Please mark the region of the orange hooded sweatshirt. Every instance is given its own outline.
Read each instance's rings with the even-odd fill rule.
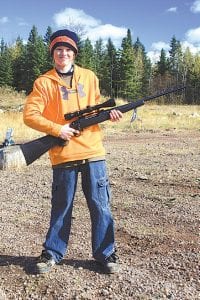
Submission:
[[[100,98],[99,83],[97,78],[91,70],[85,69],[75,65],[72,83],[72,87],[67,86],[64,80],[60,78],[55,69],[53,69],[40,76],[34,83],[32,92],[28,95],[23,112],[24,123],[28,126],[39,131],[58,137],[59,136],[62,125],[70,123],[74,120],[66,121],[64,117],[64,114],[86,108],[88,106],[93,106],[99,103]],[[57,146],[49,150],[50,159],[53,166],[62,163],[104,156],[105,154],[105,150],[102,141],[102,132],[98,124],[84,129],[79,137],[72,137],[65,147]]]

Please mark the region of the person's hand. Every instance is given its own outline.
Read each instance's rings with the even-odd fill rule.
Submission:
[[[110,112],[110,120],[113,122],[118,121],[122,118],[123,114],[121,111],[114,109],[113,108]]]
[[[80,133],[79,131],[74,129],[69,126],[69,124],[64,124],[66,125],[63,125],[60,131],[60,135],[59,135],[62,139],[70,141],[69,140],[75,135],[79,135]]]

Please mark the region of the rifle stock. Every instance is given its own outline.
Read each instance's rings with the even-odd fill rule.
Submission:
[[[49,135],[47,135],[42,137],[26,143],[22,144],[19,145],[21,150],[23,154],[27,165],[29,165],[36,160],[45,153],[53,147],[58,146],[63,146],[65,143],[65,141],[58,137],[56,137]]]
[[[29,165],[32,163],[49,150],[53,147],[58,146],[64,146],[67,142],[60,138],[49,135],[47,135],[23,144],[19,144],[17,149],[20,149],[27,165]],[[96,113],[83,116],[80,117],[76,120],[70,123],[70,127],[80,131],[89,126],[103,122],[110,119],[110,111],[113,109],[109,109],[105,110],[101,110]],[[128,103],[124,105],[118,106],[114,108],[124,113],[141,106],[145,104],[145,102],[159,97],[167,94],[179,91],[184,89],[186,87],[176,87],[178,88],[173,88],[161,91],[154,95],[146,97],[137,101]],[[3,149],[0,149],[0,169],[7,169],[4,161],[4,153]],[[13,145],[6,148],[12,148],[17,146]]]

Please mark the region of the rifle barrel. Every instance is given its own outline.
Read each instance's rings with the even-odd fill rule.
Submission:
[[[94,115],[81,117],[70,124],[70,127],[80,131],[83,129],[92,125],[98,124],[110,119],[110,111],[113,109],[109,109],[107,110],[102,110]],[[161,91],[154,95],[148,96],[134,102],[130,102],[130,103],[119,106],[115,108],[123,113],[127,112],[131,110],[141,106],[145,104],[145,102],[164,95],[184,89],[184,87],[179,87],[177,88],[172,88]]]

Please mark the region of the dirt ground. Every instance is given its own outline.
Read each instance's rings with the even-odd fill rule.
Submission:
[[[110,275],[104,274],[97,264],[92,258],[91,254],[89,213],[79,184],[76,195],[74,208],[72,229],[68,251],[63,262],[46,275],[37,275],[32,271],[36,257],[40,254],[48,225],[50,209],[51,171],[49,160],[46,154],[31,165],[19,171],[0,171],[1,208],[0,213],[0,299],[57,299],[113,299],[120,300],[139,299],[143,300],[152,299],[196,300],[200,298],[199,230],[200,194],[200,131],[172,131],[159,132],[117,133],[105,137],[105,145],[107,152],[107,162],[112,192],[112,210],[115,221],[116,239],[121,267],[119,274]]]

